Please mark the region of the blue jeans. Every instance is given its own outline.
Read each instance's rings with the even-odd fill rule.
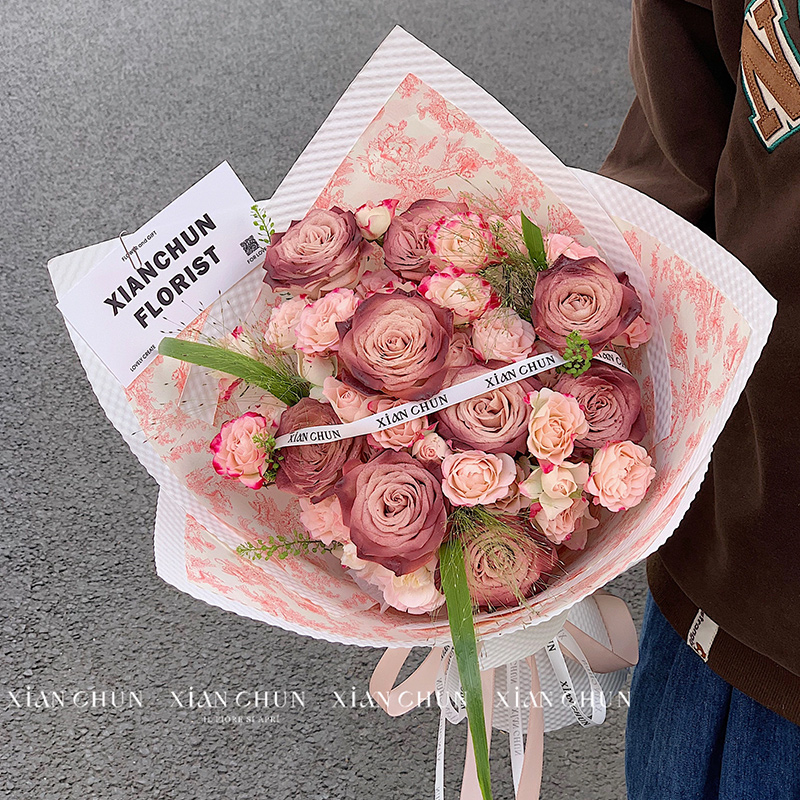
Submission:
[[[640,660],[633,676],[626,735],[626,777],[629,800],[800,800],[800,727],[779,716],[732,687],[714,673],[674,630],[649,595],[641,640]]]

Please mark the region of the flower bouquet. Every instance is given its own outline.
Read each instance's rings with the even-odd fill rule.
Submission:
[[[76,334],[73,339],[106,412],[162,487],[156,529],[156,561],[163,578],[207,602],[305,634],[341,642],[389,648],[370,687],[388,713],[402,713],[436,690],[445,720],[469,719],[471,741],[464,793],[490,797],[488,754],[495,684],[563,689],[569,713],[583,725],[603,720],[601,673],[635,662],[635,649],[619,642],[619,603],[591,594],[656,548],[674,529],[699,486],[713,444],[764,344],[774,310],[773,301],[734,258],[652,200],[592,175],[579,180],[489,96],[401,30],[388,38],[339,103],[272,199],[253,206],[264,262],[159,347],[160,355],[123,391]],[[494,719],[512,738],[512,763],[520,797],[539,793],[535,736],[565,720],[532,704]],[[83,251],[50,262],[59,295],[91,267],[98,255]],[[434,647],[422,667],[399,688],[418,696],[408,704],[392,686],[409,647]],[[574,695],[585,685],[592,695],[592,712],[585,715]],[[530,758],[523,754],[522,731],[527,719]],[[436,795],[444,790],[440,763]],[[138,425],[148,441],[131,436]]]

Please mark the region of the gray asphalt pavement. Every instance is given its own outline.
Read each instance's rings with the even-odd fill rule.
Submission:
[[[490,91],[569,164],[595,170],[613,141],[633,92],[627,70],[629,0],[441,1],[334,1],[154,0],[5,3],[0,28],[0,177],[0,325],[2,329],[2,538],[0,542],[0,793],[15,800],[162,798],[169,800],[432,798],[437,715],[429,709],[393,721],[377,709],[349,707],[353,691],[361,699],[380,653],[306,639],[219,611],[181,594],[155,577],[152,553],[152,528],[157,490],[101,413],[68,340],[45,270],[47,258],[136,228],[225,158],[257,198],[269,196],[360,67],[395,24],[401,24]],[[613,710],[601,731],[572,729],[547,737],[543,797],[547,800],[619,800],[624,797],[623,756],[624,710]],[[304,706],[267,709],[252,721],[218,720],[216,711],[185,707],[191,691],[238,691],[303,692]],[[507,745],[499,736],[492,755],[496,798],[512,797]],[[457,793],[465,736],[449,727],[448,790]],[[645,582],[640,568],[616,581],[640,618]],[[105,690],[106,707],[80,708],[69,697]],[[65,692],[66,707],[42,708],[40,693]],[[334,693],[349,699],[344,709]]]

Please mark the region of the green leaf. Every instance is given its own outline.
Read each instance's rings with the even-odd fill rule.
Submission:
[[[161,340],[158,350],[160,354],[238,377],[250,384],[258,386],[289,405],[293,405],[310,394],[310,385],[298,376],[294,377],[283,374],[242,353],[219,347],[167,337]]]
[[[491,790],[488,743],[486,734],[481,681],[476,638],[473,619],[472,604],[466,575],[463,546],[458,539],[454,538],[441,546],[439,552],[442,585],[446,599],[450,629],[466,706],[468,721],[473,743],[478,780],[483,800],[492,800]]]
[[[521,217],[523,239],[532,263],[538,268],[543,270],[547,268],[546,253],[541,229],[536,225],[522,212]]]

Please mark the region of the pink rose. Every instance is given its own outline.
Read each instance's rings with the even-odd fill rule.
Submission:
[[[580,437],[579,445],[595,448],[599,448],[608,441],[631,440],[638,443],[646,433],[646,423],[641,408],[640,388],[637,380],[632,376],[615,368],[594,362],[585,373],[577,377],[564,373],[556,385],[556,390],[560,393],[573,396],[581,408],[588,425],[588,433]]]
[[[560,465],[551,467],[546,471],[540,467],[533,469],[529,477],[520,484],[520,492],[533,501],[532,512],[537,514],[540,510],[550,521],[571,506],[574,500],[580,496],[589,476],[589,465],[585,463],[575,463],[565,462]],[[542,507],[534,510],[535,503]]]
[[[463,329],[454,330],[445,364],[445,369],[459,368],[469,366],[475,364],[476,360],[471,348],[471,338],[469,332]]]
[[[566,337],[575,330],[586,340],[595,352],[601,349],[629,326],[641,311],[641,302],[625,275],[616,276],[603,261],[596,257],[573,260],[561,255],[554,265],[539,274],[535,285],[532,315],[536,335],[563,353],[566,346]]]
[[[316,443],[283,448],[280,452],[282,457],[275,481],[277,489],[298,496],[318,500],[331,494],[335,483],[339,480],[346,464],[359,461],[365,443],[364,436],[321,443]],[[331,406],[309,398],[303,398],[295,405],[283,411],[275,438],[306,427],[339,424],[339,419]]]
[[[618,336],[612,340],[612,344],[620,346],[635,348],[648,342],[652,335],[652,326],[640,315]]]
[[[475,272],[498,259],[494,237],[489,227],[480,215],[470,212],[464,212],[440,219],[429,228],[428,240],[432,264],[443,270],[450,268],[458,268],[468,272]]]
[[[546,537],[556,545],[565,544],[569,549],[582,550],[585,546],[587,539],[587,531],[599,526],[599,521],[590,514],[588,501],[582,496],[573,501],[569,507],[550,520],[542,508],[531,514],[531,518]]]
[[[516,606],[534,590],[538,582],[542,582],[553,574],[557,561],[556,549],[548,542],[540,541],[535,538],[520,525],[515,527],[511,535],[492,529],[481,531],[468,542],[465,548],[465,563],[469,588],[473,602],[482,607],[498,608]]]
[[[530,464],[527,458],[522,457],[516,461],[515,467],[516,475],[514,481],[508,488],[508,493],[503,497],[493,503],[487,505],[487,509],[495,514],[516,515],[523,509],[530,505],[530,499],[521,494],[519,487],[521,483],[525,481],[531,472]]]
[[[322,542],[327,546],[331,546],[334,542],[345,543],[350,541],[349,530],[344,524],[339,500],[334,494],[315,503],[311,502],[308,498],[301,497],[299,503],[302,510],[299,516],[300,521],[307,531],[311,539]]]
[[[416,458],[429,468],[438,466],[446,456],[450,455],[452,451],[443,438],[433,431],[426,430],[414,441],[411,452],[412,456]]]
[[[297,340],[296,347],[308,355],[335,352],[339,346],[339,334],[336,323],[348,321],[353,315],[360,302],[356,294],[350,289],[335,289],[304,308],[300,314],[296,330]]]
[[[387,450],[371,460],[348,471],[336,486],[336,493],[340,500],[345,524],[349,527],[352,542],[356,545],[359,558],[380,564],[398,575],[404,575],[414,571],[430,561],[443,541],[446,530],[446,514],[441,487],[435,477],[408,454]]]
[[[435,560],[410,573],[397,576],[391,573],[389,579],[383,584],[382,589],[385,601],[388,605],[400,611],[412,614],[422,614],[431,612],[444,604],[446,598],[438,589],[434,578],[436,564]]]
[[[358,208],[354,214],[356,222],[363,237],[370,241],[378,239],[385,233],[393,219],[399,201],[395,199],[387,199],[378,204],[369,201]]]
[[[274,234],[268,247],[264,264],[265,280],[273,289],[290,291],[294,294],[306,294],[312,299],[318,298],[321,293],[337,288],[353,288],[357,284],[364,267],[362,259],[364,241],[356,223],[353,213],[335,207],[329,210],[313,209],[300,221],[294,221],[286,232]]]
[[[649,486],[656,474],[651,458],[644,448],[630,441],[608,443],[595,453],[591,466],[591,473],[585,490],[595,496],[594,502],[614,512],[626,510],[638,505],[644,497]]]
[[[490,453],[504,452],[511,455],[524,450],[530,409],[525,400],[527,394],[540,385],[534,378],[515,383],[502,385],[483,394],[437,412],[435,417],[438,422],[437,432],[456,447],[464,449],[475,449]],[[446,387],[492,372],[489,368],[476,364],[464,368],[450,371],[447,375]]]
[[[398,451],[406,448],[410,448],[428,426],[428,417],[420,417],[377,431],[369,435],[372,443],[382,448]],[[406,401],[402,400],[394,400],[390,398],[382,398],[369,401],[367,407],[370,414],[380,413],[388,409],[404,405]]]
[[[488,505],[506,496],[516,477],[516,469],[512,457],[504,453],[495,455],[476,450],[470,450],[447,455],[442,462],[442,489],[444,494],[454,505],[465,506]]]
[[[239,479],[247,488],[258,489],[265,483],[261,472],[265,462],[265,449],[253,439],[272,431],[272,424],[262,416],[253,412],[246,412],[238,418],[225,423],[209,445],[214,454],[212,462],[215,471],[223,477]]]
[[[324,379],[322,395],[330,402],[341,422],[348,423],[370,414],[366,404],[375,397],[365,395],[331,376]]]
[[[338,324],[341,338],[339,357],[343,368],[340,377],[345,382],[364,393],[377,392],[405,400],[427,399],[440,390],[445,376],[443,369],[453,330],[451,312],[439,308],[424,298],[397,291],[390,295],[376,294],[363,301],[349,322]]]
[[[406,212],[395,216],[386,232],[383,243],[385,263],[387,267],[407,280],[421,280],[431,269],[431,255],[428,244],[428,228],[444,216],[467,211],[466,204],[423,199],[412,204]]]
[[[304,295],[285,301],[272,310],[265,336],[265,343],[280,350],[291,350],[297,342],[296,328],[303,310],[308,304]]]
[[[478,276],[467,272],[462,269],[452,267],[443,271],[435,273],[424,278],[419,285],[419,292],[440,307],[453,311],[455,325],[461,325],[475,320],[491,308],[497,306],[499,302],[493,292],[490,284]]]
[[[575,438],[581,438],[588,434],[589,427],[583,412],[575,398],[564,395],[547,388],[543,388],[537,392],[531,393],[527,398],[532,411],[528,420],[528,434],[527,444],[529,452],[541,461],[560,464],[573,453]]]
[[[599,253],[595,248],[582,246],[569,236],[555,233],[551,234],[546,237],[546,259],[548,264],[552,264],[562,255],[573,260],[577,260],[589,257],[594,257],[599,258]]]
[[[506,363],[511,363],[530,356],[534,347],[535,337],[533,326],[518,315],[512,308],[501,307],[489,312],[473,323],[472,336],[473,347],[478,356],[485,361],[497,360]]]
[[[408,281],[402,281],[395,273],[385,268],[372,272],[365,273],[355,290],[364,298],[368,297],[375,293],[392,294],[397,288],[409,293],[416,291],[417,287],[415,283]]]

